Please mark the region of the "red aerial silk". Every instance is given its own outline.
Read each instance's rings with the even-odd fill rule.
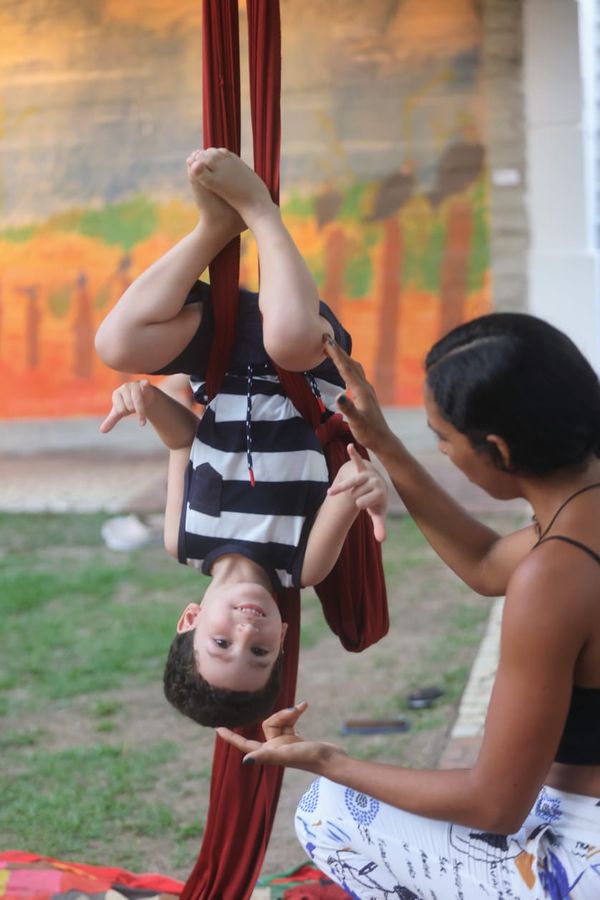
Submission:
[[[241,765],[240,753],[217,736],[213,761],[209,810],[200,854],[181,895],[182,900],[245,900],[251,895],[262,865],[274,819],[283,776],[283,768]],[[327,621],[346,649],[361,650],[380,639],[388,630],[387,602],[380,549],[367,514],[362,512],[354,523],[334,570],[317,589]],[[279,187],[281,37],[278,0],[247,0],[251,104],[255,168],[269,187],[274,200],[278,201]],[[223,146],[240,153],[240,107],[238,13],[236,0],[203,0],[203,122],[205,146]],[[216,394],[234,343],[238,300],[239,240],[229,244],[210,267],[211,288],[218,301],[214,304],[215,332],[207,377],[209,395]],[[287,395],[316,430],[325,452],[331,478],[346,458],[345,446],[351,436],[338,415],[321,425],[319,408],[303,376],[278,370]],[[278,598],[283,620],[288,623],[281,692],[276,709],[292,705],[295,701],[300,629],[300,591],[290,588]],[[263,736],[260,724],[239,729],[247,737],[260,740]]]

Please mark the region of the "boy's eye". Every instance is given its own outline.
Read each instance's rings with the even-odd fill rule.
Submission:
[[[252,654],[258,657],[263,657],[267,655],[268,655],[269,651],[267,649],[259,647],[252,647],[251,650]]]
[[[222,649],[226,649],[230,646],[230,642],[225,639],[219,638],[213,638],[213,640],[216,645],[217,646]]]

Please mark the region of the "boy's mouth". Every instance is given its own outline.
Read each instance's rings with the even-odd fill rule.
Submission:
[[[246,615],[249,615],[259,617],[264,617],[265,615],[264,611],[258,606],[253,604],[244,604],[243,606],[239,606],[235,607],[236,610],[241,612]]]

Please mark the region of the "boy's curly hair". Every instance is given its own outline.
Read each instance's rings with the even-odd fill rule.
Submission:
[[[279,655],[264,687],[257,691],[238,691],[216,687],[207,682],[197,670],[193,646],[194,630],[175,635],[170,647],[163,675],[164,694],[168,701],[182,713],[201,725],[213,727],[222,726],[233,728],[261,721],[271,713],[281,689],[283,654]]]

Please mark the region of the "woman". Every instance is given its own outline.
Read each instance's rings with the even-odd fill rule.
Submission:
[[[316,864],[356,898],[507,898],[600,898],[600,532],[600,388],[596,374],[569,339],[547,323],[527,315],[495,314],[462,325],[440,340],[426,357],[425,410],[442,452],[474,482],[498,499],[527,498],[535,512],[533,524],[503,538],[474,519],[435,483],[388,428],[361,368],[333,344],[327,348],[353,395],[337,398],[356,437],[380,456],[408,510],[438,554],[466,584],[483,595],[506,595],[499,664],[478,760],[470,770],[420,771],[353,759],[331,744],[301,741],[294,727],[306,704],[274,714],[265,724],[266,743],[248,742],[224,729],[219,732],[246,754],[244,761],[293,766],[321,775],[300,802],[296,818],[297,833]]]

